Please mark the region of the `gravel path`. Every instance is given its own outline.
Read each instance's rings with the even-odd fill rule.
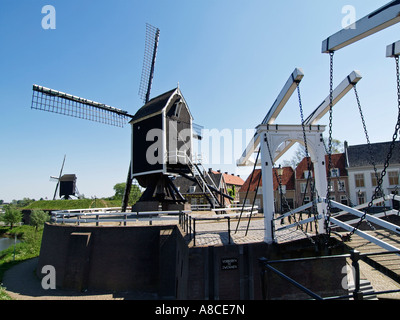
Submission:
[[[110,292],[106,293],[92,292],[86,292],[80,293],[57,289],[52,289],[46,290],[42,288],[40,280],[35,273],[38,260],[38,258],[33,258],[17,265],[6,271],[3,280],[3,286],[12,299],[17,300],[152,300],[156,298],[154,296],[123,292],[119,293]]]

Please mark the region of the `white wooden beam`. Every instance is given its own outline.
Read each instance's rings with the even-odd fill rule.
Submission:
[[[354,233],[358,235],[366,240],[371,242],[381,247],[386,250],[391,251],[399,251],[399,248],[393,246],[389,244],[358,229],[355,229]],[[352,232],[355,228],[339,220],[332,217],[331,216],[330,221],[330,222],[348,231]]]
[[[381,219],[368,214],[365,215],[365,220],[385,228],[398,234],[400,234],[400,227],[396,225]],[[356,209],[347,206],[332,200],[330,202],[332,207],[335,207],[339,209],[350,213],[360,218],[364,216],[364,212],[362,212]]]
[[[388,46],[387,45],[386,53],[386,57],[395,57],[400,55],[400,41],[398,41],[394,43]]]
[[[370,14],[359,20],[355,24],[332,35],[323,41],[322,46],[322,53],[327,53],[338,50],[353,43],[373,34],[393,25],[400,22],[400,0],[394,0],[383,6]]]
[[[355,70],[348,75],[333,91],[333,105],[337,104],[351,89],[356,84],[362,79],[362,77],[359,71]],[[324,101],[307,117],[305,121],[304,120],[305,125],[314,125],[329,111],[330,107],[330,95],[328,95]]]
[[[298,83],[303,79],[304,75],[302,69],[296,68],[290,76],[277,98],[264,119],[262,124],[273,124],[277,117],[284,107],[296,88]]]
[[[250,166],[254,165],[254,162],[249,159],[252,154],[256,151],[256,149],[259,145],[260,141],[260,137],[258,133],[256,133],[249,143],[239,160],[237,160],[237,166]]]
[[[273,124],[279,114],[282,110],[297,87],[298,83],[300,83],[304,76],[304,74],[301,68],[296,68],[292,73],[272,106],[268,112],[262,123],[263,124]],[[241,157],[237,162],[237,166],[249,166],[255,164],[249,158],[255,151],[259,145],[259,137],[257,133],[255,135],[246,148]]]

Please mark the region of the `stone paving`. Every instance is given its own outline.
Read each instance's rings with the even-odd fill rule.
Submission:
[[[207,220],[203,221],[196,221],[196,232],[195,239],[191,239],[189,245],[194,246],[208,246],[234,244],[255,243],[264,241],[265,233],[264,219],[261,217],[253,217],[248,226],[249,218],[246,217],[241,219],[239,226],[237,228],[238,219],[231,219],[230,224],[230,236],[228,230],[228,220],[224,219],[219,221],[211,221]],[[306,234],[300,230],[294,228],[280,231],[276,233],[277,242],[280,243],[298,240],[306,238]]]

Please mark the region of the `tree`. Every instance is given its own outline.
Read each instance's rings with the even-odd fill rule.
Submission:
[[[22,212],[18,209],[12,206],[7,206],[5,209],[5,213],[4,213],[0,216],[0,220],[1,220],[7,224],[10,224],[11,229],[13,228],[14,224],[21,222],[22,218]]]
[[[43,211],[41,210],[33,210],[30,216],[30,224],[35,227],[36,232],[40,226],[41,227],[43,226],[45,222],[49,221],[49,215]]]
[[[131,190],[128,203],[132,205],[138,201],[142,193],[138,185],[133,184],[131,188]],[[115,192],[114,199],[116,200],[120,200],[122,201],[124,195],[126,183],[117,183],[113,188]]]
[[[292,158],[289,160],[285,160],[282,162],[282,166],[291,166],[294,170],[298,165],[306,156],[305,147],[302,145],[298,145],[297,149],[294,154]],[[344,152],[344,146],[342,142],[336,139],[332,139],[332,154],[335,154]],[[329,145],[328,138],[324,138],[324,143],[327,154],[329,150]]]

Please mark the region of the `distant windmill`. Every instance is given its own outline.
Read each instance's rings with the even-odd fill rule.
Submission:
[[[63,199],[70,199],[72,195],[73,196],[79,197],[79,193],[77,188],[76,185],[76,181],[77,179],[75,174],[62,174],[64,167],[66,156],[65,154],[63,161],[60,172],[58,177],[52,176],[50,176],[51,181],[57,181],[57,182],[53,198],[54,201],[56,198],[57,192],[59,189],[59,197]]]

